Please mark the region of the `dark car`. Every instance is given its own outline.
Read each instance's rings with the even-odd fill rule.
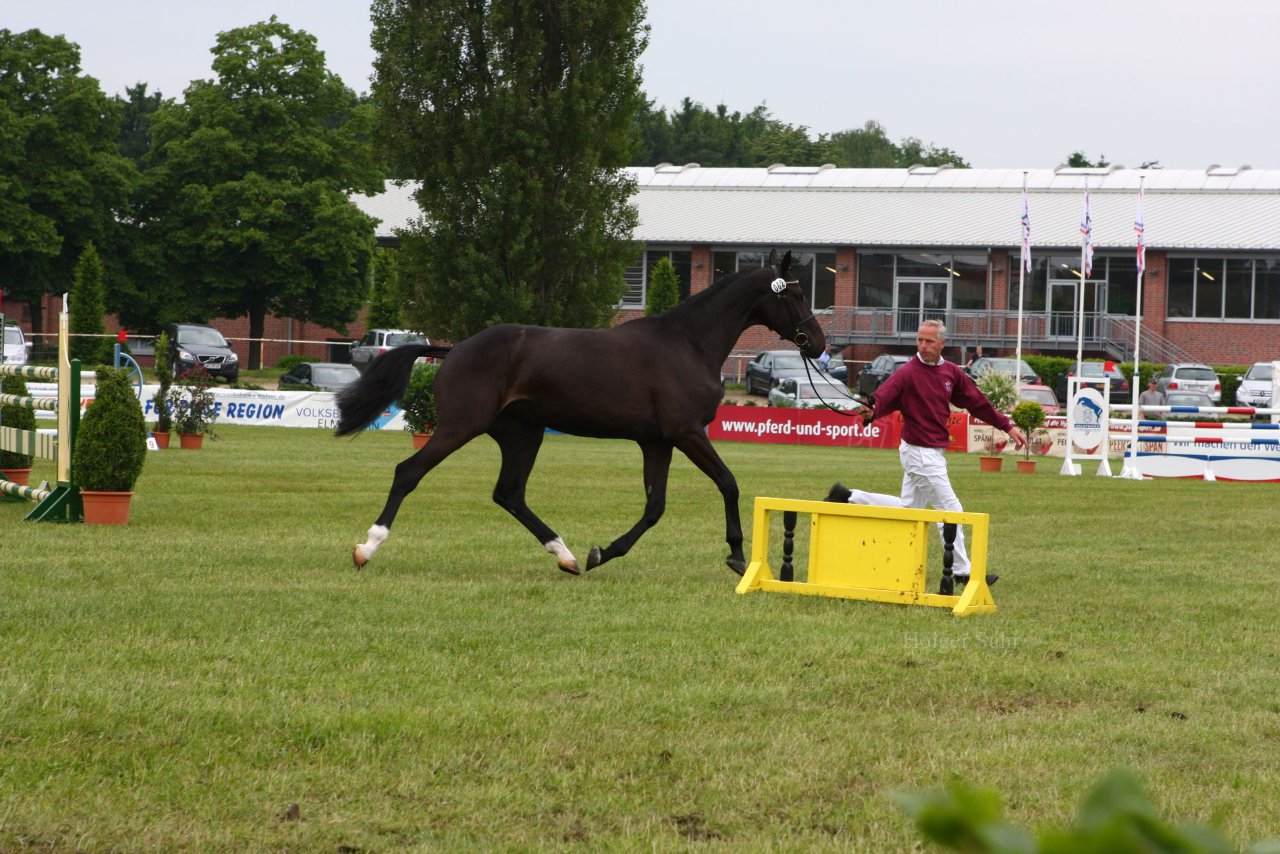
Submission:
[[[225,378],[229,383],[237,382],[239,371],[239,358],[219,331],[208,325],[177,323],[167,325],[165,330],[170,343],[169,359],[173,375],[179,378],[200,366],[212,376]]]
[[[806,368],[804,355],[795,350],[775,350],[761,352],[747,365],[745,383],[747,393],[766,395],[781,379],[802,377],[810,374],[822,374],[821,370],[816,362],[811,362]]]
[[[410,344],[431,344],[427,337],[411,330],[377,328],[368,330],[361,340],[351,348],[351,364],[363,373],[375,358],[388,350],[398,346]]]
[[[966,370],[975,381],[989,373],[998,372],[1011,377],[1015,376],[1015,366],[1017,375],[1015,379],[1018,383],[1033,384],[1038,384],[1040,379],[1033,369],[1023,360],[1001,357],[977,357],[969,365]]]
[[[874,393],[879,386],[913,357],[911,356],[884,354],[877,357],[863,367],[856,377],[856,389],[859,395],[865,397]]]
[[[1110,380],[1110,400],[1115,403],[1128,403],[1133,400],[1129,381],[1114,363],[1094,362],[1082,362],[1081,369],[1082,386],[1097,389],[1100,393],[1104,384],[1100,381],[1104,376]],[[1065,406],[1069,401],[1068,392],[1068,377],[1075,376],[1075,368],[1073,367],[1059,379],[1055,392]]]
[[[340,363],[318,362],[299,364],[281,377],[279,385],[282,389],[292,385],[332,392],[337,392],[360,377],[360,373],[353,365]]]

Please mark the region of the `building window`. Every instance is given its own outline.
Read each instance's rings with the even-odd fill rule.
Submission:
[[[1170,258],[1166,316],[1170,318],[1280,320],[1280,259],[1218,258]]]
[[[857,304],[861,308],[889,308],[894,306],[895,291],[899,292],[899,303],[913,301],[916,288],[924,287],[940,299],[940,309],[983,310],[987,307],[987,259],[985,254],[915,253],[890,254],[878,253],[860,253]],[[909,292],[904,296],[901,289],[905,285]]]
[[[836,254],[832,251],[821,251],[791,248],[792,258],[789,275],[804,288],[806,297],[814,311],[834,307],[835,292]],[[718,250],[713,252],[714,281],[717,281],[735,272],[742,272],[762,268],[767,262],[768,253],[757,250]],[[788,250],[778,249],[780,254]]]
[[[856,303],[857,307],[874,308],[891,308],[893,304],[893,288],[895,261],[895,256],[890,254],[868,253],[859,255],[859,271]]]
[[[626,289],[619,306],[623,308],[644,308],[647,304],[648,284],[654,268],[658,260],[665,257],[670,259],[677,275],[680,291],[680,299],[687,298],[690,292],[691,270],[691,252],[687,250],[665,249],[647,249],[639,261],[627,268],[624,274]]]

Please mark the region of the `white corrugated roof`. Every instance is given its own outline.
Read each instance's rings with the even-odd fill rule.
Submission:
[[[634,237],[647,243],[888,247],[1014,247],[1020,242],[1020,190],[1026,174],[1034,248],[1078,248],[1083,189],[1088,181],[1095,243],[1100,248],[1133,247],[1137,188],[1142,177],[1146,189],[1144,213],[1148,246],[1158,249],[1280,251],[1280,171],[1216,167],[1198,170],[1069,169],[1047,170],[926,168],[896,169],[840,169],[829,167],[709,168],[664,165],[629,169],[639,185],[635,200],[641,218]],[[378,236],[389,236],[418,216],[411,185],[388,184],[385,194],[352,197],[361,209],[380,220]]]

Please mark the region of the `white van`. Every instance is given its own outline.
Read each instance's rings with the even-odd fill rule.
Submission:
[[[1242,379],[1236,393],[1236,405],[1244,407],[1268,408],[1271,404],[1273,375],[1273,364],[1269,362],[1257,362],[1252,365]]]
[[[6,324],[4,328],[3,349],[3,363],[25,365],[28,361],[32,343],[26,341],[23,331],[20,327]]]

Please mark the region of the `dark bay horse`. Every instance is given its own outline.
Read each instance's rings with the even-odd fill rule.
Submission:
[[[663,314],[638,319],[607,329],[565,329],[503,324],[490,327],[449,349],[432,345],[403,345],[379,356],[361,378],[337,395],[340,417],[336,433],[341,436],[363,429],[404,394],[416,358],[448,354],[435,379],[438,418],[435,432],[426,446],[399,464],[384,509],[352,556],[357,569],[364,567],[385,540],[402,501],[436,465],[477,436],[487,433],[499,444],[502,462],[492,499],[524,525],[568,573],[579,574],[579,563],[563,542],[525,503],[526,484],[547,428],[579,436],[633,440],[641,447],[646,504],[640,521],[606,547],[590,549],[587,570],[621,556],[662,516],[672,449],[678,448],[715,483],[723,497],[730,568],[741,575],[745,570],[737,482],[708,439],[704,427],[713,420],[722,395],[720,369],[743,330],[760,323],[796,345],[810,359],[822,354],[826,339],[797,283],[787,281],[790,253],[779,263],[772,253],[767,267],[730,275]]]

